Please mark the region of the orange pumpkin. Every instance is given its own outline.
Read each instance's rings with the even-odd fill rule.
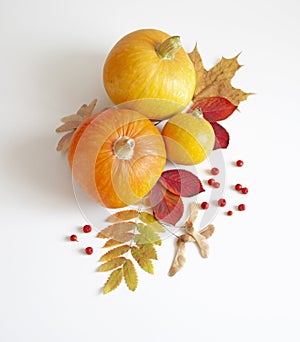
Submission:
[[[135,203],[146,195],[158,180],[164,168],[166,160],[166,153],[163,139],[158,129],[153,125],[151,121],[141,114],[135,111],[126,109],[110,109],[92,116],[83,122],[76,130],[72,138],[68,156],[74,178],[85,193],[108,208],[120,208]]]
[[[147,99],[146,102],[140,101],[133,101],[130,107],[138,110],[151,119],[158,120],[166,119],[175,113],[182,111],[190,102],[193,96],[195,90],[196,80],[195,69],[188,55],[181,46],[180,40],[178,36],[171,37],[167,34],[161,31],[153,29],[143,29],[130,33],[117,42],[108,55],[104,65],[103,74],[104,85],[107,92],[112,101],[117,104],[139,99]],[[166,101],[157,101],[157,99]]]

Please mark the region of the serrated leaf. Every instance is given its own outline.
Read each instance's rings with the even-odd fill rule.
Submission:
[[[146,212],[140,212],[139,215],[139,219],[143,222],[147,224],[150,228],[157,232],[165,232],[165,229],[162,224],[157,221],[155,217],[151,214]]]
[[[123,276],[123,268],[119,268],[119,269],[114,270],[110,275],[104,286],[103,291],[104,294],[106,294],[116,289],[120,284],[122,280]]]
[[[122,255],[127,252],[130,248],[130,246],[128,245],[124,245],[115,248],[109,251],[103,255],[102,256],[100,259],[100,262],[105,262],[115,258]]]
[[[205,98],[197,102],[191,107],[191,111],[195,110],[196,108],[200,108],[204,118],[208,121],[212,123],[213,122],[224,120],[228,118],[237,108],[237,106],[233,105],[228,99],[221,97],[208,97],[210,98]]]
[[[139,248],[142,254],[147,258],[157,260],[157,253],[153,245],[154,244],[146,243],[148,244],[143,244],[139,246]]]
[[[113,214],[106,219],[107,222],[117,222],[130,220],[137,217],[139,213],[138,212],[137,210],[126,210],[118,212],[114,214]]]
[[[193,52],[189,55],[194,65],[196,72],[196,90],[193,98],[193,102],[196,102],[202,99],[216,96],[225,98],[235,105],[238,106],[240,102],[246,100],[248,96],[253,93],[246,93],[240,89],[235,88],[231,85],[231,81],[237,71],[241,66],[237,60],[239,55],[229,59],[223,57],[217,64],[208,71],[204,68],[202,60],[197,48],[195,45]]]
[[[65,123],[57,128],[56,131],[57,133],[62,132],[71,131],[69,130],[74,130],[80,125],[81,121],[69,121]]]
[[[109,239],[102,247],[103,248],[108,248],[112,247],[117,246],[123,243],[123,242],[118,241],[113,239]]]
[[[103,264],[98,268],[98,272],[106,272],[114,269],[122,265],[123,265],[126,260],[124,257],[120,257],[110,260]]]
[[[123,222],[121,223],[116,223],[112,225],[109,226],[98,233],[97,237],[100,238],[110,238],[120,242],[126,242],[130,241],[133,237],[133,233],[129,233],[130,231],[135,229],[136,227],[136,223],[132,222]]]
[[[66,152],[69,148],[72,136],[73,136],[73,132],[68,132],[70,133],[65,134],[59,141],[56,149],[57,151]]]
[[[212,236],[212,233],[213,235],[215,229],[214,225],[210,224],[209,225],[199,232],[199,233],[207,239]]]
[[[229,144],[229,140],[230,140],[229,134],[225,128],[218,123],[214,122],[216,123],[211,123],[211,125],[214,131],[215,135],[215,144],[213,149],[215,150],[221,148],[227,148]]]
[[[152,262],[149,258],[146,258],[140,250],[140,249],[134,246],[131,249],[131,253],[133,257],[142,269],[147,272],[151,274],[154,274],[154,268]]]
[[[145,244],[152,244],[161,245],[161,239],[157,233],[150,228],[152,227],[142,224],[138,224],[137,227],[137,231],[141,234],[136,234],[134,238],[135,243],[140,245]]]
[[[190,197],[205,191],[198,177],[191,172],[186,170],[180,169],[174,169],[170,170],[164,171],[159,179],[160,184],[162,185],[169,191],[176,195],[184,197]]]
[[[150,196],[150,201],[153,212],[156,218],[161,221],[165,222],[175,226],[177,222],[181,219],[184,209],[183,203],[181,197],[169,191],[160,184],[160,182],[157,182],[151,191]]]
[[[137,287],[138,283],[138,279],[136,270],[134,266],[134,265],[130,259],[126,259],[126,261],[123,266],[123,271],[124,277],[126,284],[131,291],[135,291]]]

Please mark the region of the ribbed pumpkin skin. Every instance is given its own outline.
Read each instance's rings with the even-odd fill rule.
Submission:
[[[158,180],[164,168],[166,160],[166,153],[163,139],[158,129],[146,117],[135,111],[124,109],[110,109],[89,118],[78,127],[72,138],[68,156],[74,178],[85,193],[108,208],[120,208],[135,203],[147,194]],[[133,156],[128,160],[121,160],[114,154],[114,141],[123,136],[134,139],[135,144]]]
[[[164,108],[162,108],[154,101],[152,105],[150,101],[145,109],[142,105],[134,108],[139,109],[145,115],[151,119],[164,119],[179,111],[183,110],[190,102],[194,93],[196,81],[194,66],[186,52],[181,47],[176,53],[174,59],[170,60],[166,60],[159,58],[156,52],[156,46],[171,36],[161,31],[152,29],[144,29],[130,33],[117,42],[110,52],[106,59],[103,71],[103,79],[105,88],[112,101],[117,104],[138,99],[157,99],[168,100],[163,104]]]

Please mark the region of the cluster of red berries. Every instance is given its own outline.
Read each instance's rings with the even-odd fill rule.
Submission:
[[[82,231],[85,233],[90,233],[92,231],[92,227],[89,225],[85,225],[82,227]],[[93,254],[93,248],[89,246],[85,248],[85,253],[89,255]],[[70,237],[70,241],[74,241],[78,242],[77,235],[73,234]]]
[[[239,191],[243,194],[247,194],[248,192],[248,188],[244,187],[240,184],[236,184],[235,186],[235,190]],[[213,188],[218,188],[220,187],[220,183],[216,181],[215,180],[214,178],[210,178],[207,182],[209,185],[215,187]],[[217,203],[219,207],[225,207],[227,203],[226,204],[226,199],[222,198],[220,198]],[[211,175],[215,175],[214,176],[218,175],[220,171],[217,167],[213,167],[210,171]],[[202,202],[200,206],[203,210],[207,210],[209,207],[209,203],[207,202]],[[239,204],[237,207],[238,211],[244,211],[246,208],[245,204]],[[242,160],[237,160],[235,163],[236,166],[241,167],[245,164]],[[228,216],[232,216],[234,211],[230,210],[226,212]]]

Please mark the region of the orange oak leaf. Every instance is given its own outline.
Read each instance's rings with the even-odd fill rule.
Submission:
[[[229,59],[223,57],[216,65],[209,70],[206,70],[203,65],[202,59],[196,45],[193,51],[189,54],[190,58],[194,65],[196,72],[196,84],[195,93],[193,99],[193,103],[205,98],[214,96],[223,97],[227,99],[236,106],[238,106],[240,102],[246,100],[249,95],[254,93],[247,93],[240,89],[235,88],[231,85],[231,81],[237,71],[241,66],[238,62],[239,55]]]

